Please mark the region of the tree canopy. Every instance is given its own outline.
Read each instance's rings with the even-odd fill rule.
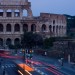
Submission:
[[[41,46],[43,43],[43,38],[41,37],[42,36],[36,33],[30,32],[24,32],[24,33],[21,38],[22,49],[23,48],[32,48],[37,46]]]

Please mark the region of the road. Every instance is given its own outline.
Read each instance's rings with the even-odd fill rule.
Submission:
[[[2,61],[1,67],[4,71],[5,68],[5,72],[6,71],[8,75],[20,75],[18,72],[17,66],[11,61],[11,59],[2,58],[2,59],[1,63]]]
[[[67,65],[63,66],[57,65],[60,63],[57,64],[58,61],[56,60],[51,59],[45,56],[35,55],[34,55],[32,59],[26,59],[26,64],[30,66],[30,67],[34,69],[34,72],[29,72],[33,75],[41,75],[39,74],[44,75],[75,75],[75,71],[74,71],[69,68],[66,68],[69,66],[65,67]],[[14,58],[16,58],[16,61],[18,60],[19,62],[24,63],[22,59],[21,57],[20,59],[20,57],[21,53],[20,55],[16,57],[17,56],[5,56],[6,58],[3,57],[3,60],[1,65],[3,69],[5,67],[6,72],[7,70],[8,75],[20,75],[20,73],[18,71],[17,65],[16,65],[11,61],[15,60]]]
[[[32,60],[28,60],[29,65],[31,65],[35,70],[41,74],[41,73],[45,75],[67,75],[63,73],[58,70],[57,69],[56,67],[50,64],[45,63],[45,62],[33,60],[32,58]]]
[[[34,55],[34,57],[30,60],[28,60],[28,62],[32,62],[34,67],[40,70],[46,74],[49,75],[75,75],[75,68],[71,69],[71,67],[68,67],[69,65],[68,66],[66,62],[63,67],[62,65],[61,67],[60,62],[59,64],[57,60],[50,59],[47,57],[38,55]],[[74,70],[73,71],[73,69],[74,69]]]

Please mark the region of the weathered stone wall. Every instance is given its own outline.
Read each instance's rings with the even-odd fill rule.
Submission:
[[[49,37],[59,37],[66,36],[66,17],[62,15],[58,14],[42,13],[40,13],[40,16],[36,17],[33,16],[31,8],[31,4],[32,3],[28,2],[28,0],[0,0],[0,5],[1,3],[0,8],[0,14],[3,14],[1,15],[0,16],[0,43],[3,42],[3,45],[7,45],[6,44],[7,39],[10,39],[12,44],[14,44],[14,41],[17,37],[20,42],[21,35],[23,34],[24,29],[29,32],[30,31],[35,32],[42,35],[44,38]],[[23,13],[24,8],[27,12],[27,17],[26,15],[24,18]],[[8,23],[9,25],[7,28]],[[15,15],[17,14],[18,16]],[[17,23],[17,28],[16,26]]]

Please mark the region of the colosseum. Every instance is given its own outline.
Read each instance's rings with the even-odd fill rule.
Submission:
[[[15,44],[20,43],[21,39],[21,35],[22,35],[24,31],[28,31],[29,32],[31,31],[35,33],[41,34],[44,38],[49,37],[59,37],[66,36],[66,17],[64,15],[58,14],[42,13],[39,14],[41,15],[37,17],[33,16],[33,14],[31,8],[31,2],[30,2],[27,0],[0,0],[0,45],[3,46],[11,44]],[[27,15],[24,15],[25,14]]]

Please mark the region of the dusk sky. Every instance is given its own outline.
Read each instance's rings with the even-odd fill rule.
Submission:
[[[64,14],[75,15],[75,0],[28,0],[30,1],[32,5],[33,15],[36,16],[40,15],[40,12],[52,13],[59,14]]]

